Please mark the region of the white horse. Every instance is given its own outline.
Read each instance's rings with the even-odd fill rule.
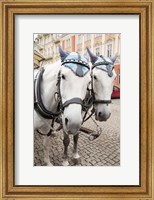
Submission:
[[[110,102],[111,104],[111,96],[112,94],[114,81],[116,77],[116,74],[114,68],[114,63],[117,57],[117,55],[116,55],[111,58],[109,58],[99,57],[95,55],[87,48],[91,61],[92,65],[92,91],[94,99],[94,103],[95,115],[96,120],[101,121],[105,121],[110,117],[111,113]]]
[[[40,96],[43,106],[37,103],[39,99],[35,98],[34,123],[34,130],[42,129],[45,128],[49,132],[51,128],[52,121],[53,120],[49,118],[58,114],[56,113],[61,114],[64,137],[63,144],[64,142],[64,156],[63,165],[69,165],[68,161],[67,150],[70,141],[69,134],[72,134],[74,139],[74,144],[73,155],[74,159],[79,159],[79,155],[77,151],[77,145],[79,129],[80,129],[83,121],[82,110],[83,105],[83,101],[86,95],[88,85],[91,80],[90,74],[90,70],[88,66],[87,61],[85,58],[74,52],[69,54],[63,51],[61,47],[59,47],[59,51],[61,59],[61,61],[57,61],[56,63],[43,66],[43,70],[40,75],[37,76],[37,79],[40,79],[40,82],[34,85],[40,85]],[[44,161],[48,166],[52,165],[49,158],[49,137],[46,135],[44,143],[45,148],[44,155]],[[40,107],[44,107],[45,108],[41,108],[43,111],[39,111]],[[35,77],[38,72],[37,70],[35,73]],[[37,94],[39,97],[39,89]],[[41,113],[45,111],[45,114]]]

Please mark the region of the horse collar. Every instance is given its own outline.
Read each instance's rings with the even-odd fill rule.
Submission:
[[[45,70],[44,68],[41,68],[37,74],[34,80],[34,108],[37,113],[44,118],[49,119],[53,119],[61,114],[61,111],[57,111],[56,113],[50,111],[46,109],[43,103],[41,96],[41,87],[42,77]]]

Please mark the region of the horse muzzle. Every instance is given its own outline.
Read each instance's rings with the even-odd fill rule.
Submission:
[[[110,112],[108,113],[99,112],[95,114],[95,119],[98,121],[106,121],[110,118],[111,114]]]
[[[81,123],[82,124],[79,120],[79,122],[73,122],[70,120],[67,119],[69,118],[65,118],[65,126],[67,130],[67,133],[70,134],[76,135],[81,127]]]

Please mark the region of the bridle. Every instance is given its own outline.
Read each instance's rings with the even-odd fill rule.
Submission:
[[[61,75],[61,71],[59,71],[57,81],[57,85],[56,83],[57,88],[57,92],[54,94],[58,96],[57,97],[59,104],[59,111],[60,109],[62,113],[63,112],[65,108],[66,107],[70,105],[71,104],[80,104],[82,106],[82,110],[84,111],[89,108],[90,105],[86,103],[85,98],[83,101],[81,98],[75,97],[71,99],[66,101],[63,103],[62,102],[61,91],[60,91]]]
[[[82,98],[75,97],[62,103],[61,90],[60,92],[61,76],[61,69],[58,74],[57,82],[56,87],[57,85],[57,92],[54,94],[57,95],[59,103],[59,109],[63,112],[65,108],[66,107],[70,105],[71,104],[80,104],[82,107],[82,111],[86,111],[89,110],[89,109],[92,105],[93,104],[91,96],[89,97],[87,97],[87,94],[84,100],[80,99]],[[89,64],[85,62],[80,59],[80,55],[79,54],[79,59],[66,59],[66,60],[62,62],[62,66],[63,65],[66,67],[68,67],[64,65],[67,63],[74,63],[78,65],[78,64],[86,67],[88,69],[87,73],[90,69]],[[74,70],[73,73],[75,73]]]
[[[55,93],[55,97],[56,97],[57,94],[57,99],[55,98],[56,100],[58,105],[57,107],[57,111],[56,112],[52,112],[46,109],[43,103],[41,96],[41,85],[43,74],[45,70],[46,69],[42,68],[41,69],[36,76],[34,82],[34,108],[36,112],[44,118],[48,119],[52,119],[56,118],[63,113],[65,108],[71,104],[78,104],[82,106],[82,110],[85,111],[87,111],[92,105],[92,101],[86,98],[83,101],[81,98],[75,97],[62,103],[61,90],[60,92],[61,74],[61,69],[58,73],[56,87],[57,85],[57,92]],[[90,68],[89,65],[85,62],[80,59],[80,56],[78,60],[68,59],[62,62],[62,65],[66,66],[64,65],[67,63],[74,63],[79,64],[85,66],[88,70],[89,72]]]
[[[95,63],[92,67],[91,74],[92,89],[93,103],[94,105],[99,104],[105,104],[107,105],[112,103],[112,101],[110,100],[106,100],[96,99],[95,97],[95,93],[93,87],[93,69],[96,68],[104,71],[109,75],[107,76],[112,77],[113,75],[113,71],[114,67],[112,62],[108,62],[103,56],[100,57],[104,59],[104,61]],[[105,69],[105,67],[103,68],[98,67],[103,65],[107,66],[106,67]]]

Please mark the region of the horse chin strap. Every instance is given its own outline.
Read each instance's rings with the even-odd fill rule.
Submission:
[[[93,102],[95,104],[100,104],[98,103],[102,104],[106,104],[108,107],[108,104],[111,104],[113,102],[110,100],[98,100],[94,99]]]

